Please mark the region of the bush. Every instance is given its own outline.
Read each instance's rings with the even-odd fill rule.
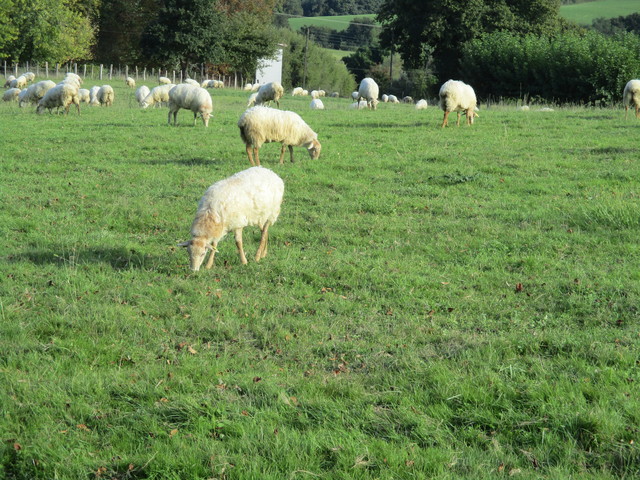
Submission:
[[[624,86],[629,79],[640,76],[640,59],[635,53],[640,51],[640,37],[633,34],[625,34],[609,37],[593,32],[581,34],[571,33],[550,38],[532,35],[519,36],[505,32],[497,32],[471,41],[464,45],[461,63],[462,78],[472,85],[480,97],[505,97],[509,98],[538,97],[558,103],[564,102],[606,105],[620,100]]]

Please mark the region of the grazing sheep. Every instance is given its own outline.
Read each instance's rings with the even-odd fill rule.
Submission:
[[[384,103],[387,103],[388,101],[389,96],[387,94],[383,94],[381,97],[381,101]]]
[[[260,87],[260,83],[257,82],[252,85],[251,91],[254,92],[258,91]]]
[[[270,170],[262,167],[252,167],[215,183],[208,188],[199,202],[195,218],[191,227],[191,240],[177,244],[187,248],[190,258],[190,269],[197,272],[204,261],[208,250],[212,250],[205,267],[209,269],[213,266],[218,243],[229,231],[234,231],[236,244],[242,265],[247,263],[243,247],[242,232],[245,226],[258,226],[261,231],[261,239],[255,258],[256,262],[267,256],[268,238],[268,228],[278,220],[284,193],[284,183],[280,177]]]
[[[70,78],[76,80],[79,85],[80,85],[83,83],[82,78],[78,75],[72,72],[67,72],[65,75],[65,79]]]
[[[627,115],[629,107],[631,106],[635,108],[635,114],[636,118],[640,118],[640,80],[634,79],[628,82],[625,86],[623,93],[623,102],[625,109],[625,119],[627,119]]]
[[[9,75],[6,79],[5,83],[3,88],[9,88],[12,81],[16,79],[17,78],[13,75]]]
[[[255,105],[256,100],[258,93],[256,92],[252,93],[251,93],[248,99],[247,107],[250,107]]]
[[[361,81],[358,92],[358,100],[365,99],[369,108],[376,110],[378,102],[379,88],[376,82],[370,77],[366,77]]]
[[[135,88],[136,84],[136,80],[129,76],[127,78],[126,76],[125,82],[126,86],[130,88]]]
[[[150,91],[150,90],[146,85],[142,85],[136,89],[135,94],[134,93],[137,102],[141,105],[145,98],[149,95]]]
[[[213,80],[214,84],[214,88],[221,89],[223,89],[225,86],[224,81],[220,80]]]
[[[400,103],[398,99],[395,95],[388,95],[388,103],[393,103],[395,104]]]
[[[22,89],[26,87],[27,86],[28,80],[24,75],[21,75],[16,78],[12,80],[9,84],[10,88],[18,88]]]
[[[292,91],[292,96],[302,96],[303,88],[301,87],[295,87]]]
[[[100,104],[97,98],[97,94],[101,87],[97,86],[94,86],[89,89],[90,95],[90,100],[89,105],[94,106],[99,106]]]
[[[169,91],[176,85],[172,84],[165,84],[154,87],[144,99],[141,103],[141,107],[146,109],[149,106],[156,104],[167,104],[169,100]]]
[[[44,80],[31,85],[26,89],[26,93],[24,95],[20,100],[20,106],[23,108],[24,104],[31,103],[36,104],[43,98],[47,91],[54,87],[56,85],[53,81],[49,80]]]
[[[170,79],[168,77],[160,76],[158,79],[158,83],[161,85],[167,85],[172,83]]]
[[[448,125],[448,117],[450,113],[455,111],[457,114],[457,120],[456,125],[459,126],[461,112],[465,113],[467,117],[467,124],[472,126],[474,117],[479,115],[475,111],[477,103],[475,92],[472,87],[461,81],[453,80],[449,80],[441,86],[439,93],[440,103],[440,107],[444,112],[444,116],[442,124],[443,128]]]
[[[194,113],[194,127],[196,124],[198,115],[202,117],[205,127],[208,127],[208,122],[211,115],[212,107],[212,100],[209,92],[198,85],[184,84],[178,84],[169,91],[169,98],[168,105],[169,109],[168,118],[168,123],[171,124],[171,116],[173,116],[175,126],[177,122],[177,114],[180,108],[190,110]]]
[[[323,102],[318,97],[317,99],[313,99],[310,104],[310,108],[313,110],[324,110],[325,107],[324,106]]]
[[[529,111],[530,109],[531,108],[527,105],[523,105],[519,107],[516,109],[519,111]]]
[[[35,74],[32,72],[26,72],[23,74],[22,75],[26,77],[28,82],[33,82],[35,78]]]
[[[366,100],[361,100],[358,102],[354,102],[348,106],[350,107],[348,108],[355,109],[366,109],[368,106],[368,104]]]
[[[200,84],[195,80],[190,78],[186,78],[183,83],[185,84],[189,84],[195,86],[200,87]]]
[[[330,95],[331,98],[338,98],[340,97],[340,93],[336,91],[334,93],[333,91]]]
[[[80,114],[80,103],[78,94],[78,90],[75,86],[65,83],[61,83],[48,90],[43,97],[38,103],[36,113],[41,114],[45,108],[51,113],[52,108],[58,108],[63,107],[66,115],[68,114],[71,104],[75,104],[77,108],[77,113]]]
[[[311,95],[312,99],[316,99],[320,97],[320,94],[318,90],[312,90],[310,93],[310,97]]]
[[[101,106],[106,106],[108,107],[113,105],[115,94],[113,88],[109,85],[103,85],[98,91],[96,95],[97,100]]]
[[[238,122],[241,137],[246,146],[246,151],[251,165],[260,165],[258,151],[264,143],[281,142],[281,152],[279,161],[282,165],[286,146],[289,150],[291,162],[294,162],[293,146],[303,146],[307,148],[311,159],[316,159],[320,156],[321,145],[317,139],[317,135],[304,121],[298,114],[288,111],[282,111],[261,106],[256,106],[244,111]]]
[[[278,107],[280,107],[279,102],[280,98],[284,95],[284,90],[281,84],[277,82],[269,82],[259,87],[255,101],[255,105],[262,105],[270,101],[274,101]]]
[[[308,96],[309,94],[308,90],[304,89],[302,92],[302,96]]]
[[[420,110],[427,109],[428,105],[428,103],[426,100],[422,99],[417,101],[415,105],[416,110]]]
[[[89,104],[91,100],[90,93],[91,92],[87,89],[79,89],[78,92],[79,99],[80,103],[85,103]]]
[[[358,91],[353,91],[351,94],[351,96],[352,100],[356,101],[357,103],[359,95]]]
[[[245,85],[243,89],[245,91],[251,91],[253,86],[253,84],[249,83],[245,84]]]
[[[6,90],[3,95],[2,100],[6,102],[14,101],[18,100],[19,96],[21,92],[21,89],[17,88],[11,88],[7,90]]]
[[[404,96],[402,100],[403,103],[413,103],[413,98],[410,96]]]

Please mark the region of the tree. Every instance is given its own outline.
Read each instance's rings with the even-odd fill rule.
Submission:
[[[17,37],[18,30],[12,19],[13,4],[12,0],[0,0],[0,56],[5,57],[9,56],[7,48],[7,45]]]
[[[559,0],[468,0],[463,2],[451,0],[428,0],[417,2],[410,0],[385,0],[377,16],[377,20],[383,25],[381,40],[382,46],[389,48],[396,46],[408,68],[422,68],[428,61],[429,52],[432,47],[437,76],[443,81],[457,76],[461,49],[464,43],[480,36],[484,33],[504,30],[519,33],[551,34],[561,29],[563,24],[559,16]]]

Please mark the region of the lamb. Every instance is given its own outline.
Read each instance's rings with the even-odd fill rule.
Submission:
[[[168,104],[169,108],[168,119],[168,123],[171,124],[171,116],[173,113],[174,125],[176,125],[177,119],[177,113],[181,108],[191,110],[194,115],[194,127],[196,123],[198,115],[202,117],[205,127],[208,127],[208,122],[211,115],[212,107],[212,100],[209,92],[198,85],[180,84],[169,90],[169,99]]]
[[[379,88],[376,82],[370,77],[366,77],[361,81],[360,86],[358,92],[358,100],[365,99],[369,108],[376,110],[378,102]]]
[[[6,79],[5,83],[4,84],[3,88],[7,88],[10,87],[11,82],[17,78],[13,75],[9,75]]]
[[[625,109],[625,119],[627,119],[627,115],[629,107],[631,106],[635,108],[635,112],[636,118],[640,118],[640,79],[631,79],[626,85],[623,92],[623,102]]]
[[[100,105],[106,106],[108,107],[113,105],[114,98],[115,96],[113,88],[109,85],[104,85],[97,91],[96,98]]]
[[[136,84],[136,80],[129,76],[127,78],[126,76],[125,82],[126,86],[130,88],[135,88]]]
[[[467,124],[472,126],[474,118],[479,115],[475,112],[477,102],[475,93],[472,87],[461,81],[453,80],[449,80],[441,86],[439,93],[440,107],[444,112],[444,116],[442,124],[442,128],[448,125],[448,116],[453,111],[457,112],[457,120],[456,125],[459,126],[461,112],[465,112],[467,119]]]
[[[78,90],[75,86],[63,83],[61,83],[48,90],[43,97],[38,103],[36,113],[41,114],[46,107],[50,113],[52,108],[57,107],[55,108],[63,107],[65,111],[65,114],[68,114],[71,104],[76,104],[78,114],[80,114],[80,103],[78,95]]]
[[[6,90],[3,95],[2,100],[6,102],[14,101],[18,100],[19,96],[21,92],[21,89],[17,88],[11,88],[7,90]]]
[[[321,144],[317,139],[317,135],[304,121],[298,114],[288,111],[282,111],[261,106],[256,106],[244,111],[238,122],[241,137],[245,144],[247,154],[252,165],[260,165],[259,150],[264,143],[281,142],[281,152],[279,161],[282,165],[286,146],[289,150],[291,162],[294,162],[293,146],[303,146],[307,148],[311,159],[316,159],[320,156]]]
[[[56,85],[53,81],[49,80],[44,80],[31,85],[26,89],[26,93],[20,100],[20,107],[25,106],[22,104],[31,103],[36,104],[43,98],[47,91],[54,87]]]
[[[310,104],[310,108],[313,110],[324,110],[325,107],[324,106],[323,102],[319,98],[317,99],[313,99]]]
[[[278,220],[284,193],[284,181],[271,170],[261,167],[252,167],[215,183],[208,188],[199,202],[195,218],[191,227],[191,240],[177,244],[187,248],[190,258],[190,267],[192,271],[198,271],[206,256],[208,249],[212,251],[205,267],[209,269],[213,266],[218,243],[229,231],[234,231],[236,244],[242,265],[247,263],[243,247],[242,232],[245,226],[259,226],[262,237],[254,260],[259,261],[267,255],[268,239],[268,228]]]
[[[280,98],[284,95],[284,90],[281,84],[277,82],[270,82],[263,85],[259,88],[255,102],[256,105],[262,105],[266,103],[271,101],[275,101],[276,105],[280,108],[279,102]]]
[[[420,110],[427,109],[428,105],[428,103],[426,100],[422,99],[420,99],[415,105],[416,110]]]
[[[172,84],[165,84],[153,88],[141,103],[141,107],[146,109],[148,106],[153,105],[157,103],[168,103],[169,99],[169,91],[176,85]]]
[[[149,95],[150,91],[150,89],[145,85],[141,85],[135,92],[135,97],[138,103],[141,105],[145,98]]]
[[[158,79],[158,81],[160,85],[165,85],[170,84],[172,83],[170,79],[169,78],[164,76],[160,76]]]

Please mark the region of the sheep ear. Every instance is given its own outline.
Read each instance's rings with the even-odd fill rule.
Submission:
[[[191,241],[185,241],[187,242],[183,242],[176,244],[178,245],[176,246],[187,247],[191,245]]]

